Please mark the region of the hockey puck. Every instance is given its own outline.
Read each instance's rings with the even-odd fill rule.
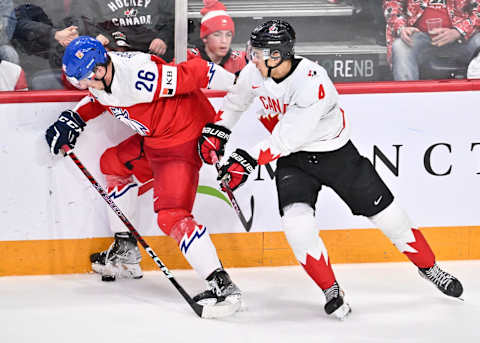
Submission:
[[[105,282],[110,282],[115,281],[116,277],[115,279],[115,276],[107,275],[102,275],[102,276],[101,280]]]

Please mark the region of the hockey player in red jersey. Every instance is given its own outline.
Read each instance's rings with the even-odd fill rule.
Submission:
[[[209,283],[209,289],[193,298],[196,302],[212,298],[221,302],[227,297],[231,303],[240,304],[240,291],[223,268],[205,226],[196,222],[191,213],[198,185],[199,171],[202,163],[197,153],[197,141],[203,126],[214,119],[215,111],[200,88],[215,88],[215,65],[199,58],[176,65],[166,63],[160,58],[149,54],[128,52],[106,52],[101,43],[91,37],[81,36],[68,45],[63,58],[64,71],[71,83],[81,89],[89,89],[90,94],[80,101],[73,109],[62,112],[58,120],[47,129],[46,138],[53,154],[57,154],[65,143],[73,148],[80,133],[84,130],[87,121],[106,111],[132,128],[137,133],[118,145],[104,151],[100,161],[100,167],[106,178],[108,193],[127,216],[132,218],[137,197],[153,187],[154,207],[159,228],[167,235],[175,239],[188,262],[199,275]],[[135,238],[109,210],[111,229],[115,234],[115,240],[108,250],[91,255],[92,268],[102,275],[102,281],[114,280],[118,277],[139,278],[143,276],[139,263],[141,258]]]
[[[277,160],[277,168],[275,177],[282,225],[287,239],[297,259],[311,278],[324,292],[326,299],[325,312],[343,320],[351,310],[334,275],[326,248],[319,236],[315,221],[315,205],[322,186],[329,186],[344,200],[354,214],[368,217],[418,269],[421,276],[433,283],[441,292],[453,297],[460,297],[463,291],[460,281],[440,268],[436,263],[434,254],[421,232],[410,221],[378,174],[369,160],[361,156],[350,139],[348,119],[338,103],[338,94],[325,69],[310,60],[294,55],[295,31],[286,21],[272,20],[257,26],[251,34],[247,54],[252,60],[242,71],[236,83],[224,98],[223,113],[215,124],[207,124],[199,141],[199,150],[204,161],[211,164],[210,152],[215,151],[220,155],[235,123],[256,97],[265,105],[259,119],[272,134],[249,150],[236,149],[220,169],[219,179],[227,182],[231,189],[235,189],[245,182],[255,167]]]
[[[237,75],[246,64],[246,56],[244,51],[232,50],[231,47],[232,40],[235,34],[235,28],[233,20],[228,14],[224,5],[219,0],[204,0],[204,7],[201,11],[202,17],[200,28],[200,37],[204,47],[192,48],[188,49],[187,54],[188,58],[200,57],[207,61],[210,61],[222,67],[229,72]]]

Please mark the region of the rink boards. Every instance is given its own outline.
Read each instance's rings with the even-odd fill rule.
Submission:
[[[352,127],[352,139],[361,153],[373,161],[377,170],[417,226],[421,227],[439,259],[480,259],[480,243],[478,205],[480,169],[480,120],[478,116],[479,82],[458,81],[451,83],[429,82],[397,84],[339,84],[340,102]],[[106,216],[108,208],[70,159],[50,156],[44,140],[44,131],[63,109],[67,109],[79,99],[79,93],[57,92],[31,92],[23,94],[0,92],[0,112],[4,119],[1,123],[2,146],[0,152],[3,191],[0,200],[0,215],[2,226],[0,234],[0,275],[76,273],[89,271],[88,254],[106,248],[111,241]],[[275,163],[259,168],[235,194],[246,217],[250,217],[250,198],[254,198],[255,206],[251,233],[246,233],[224,195],[218,190],[214,167],[202,166],[199,190],[193,212],[197,220],[209,229],[224,266],[233,267],[289,265],[296,262],[281,230],[273,175],[275,168]],[[386,237],[365,218],[353,216],[341,199],[325,187],[320,193],[316,211],[320,234],[326,243],[332,263],[403,261],[403,256],[397,252]],[[89,122],[75,149],[76,154],[99,182],[105,181],[98,167],[98,158],[104,150],[132,134],[129,128],[106,114]],[[132,218],[134,225],[169,268],[189,268],[173,240],[159,232],[152,208],[152,193],[148,192],[140,198],[137,218]],[[268,134],[255,117],[262,103],[254,103],[238,124],[227,148],[227,153],[238,147],[250,147]],[[222,101],[221,94],[210,93],[211,102],[218,110]],[[142,263],[146,270],[156,268],[152,260],[145,254]]]

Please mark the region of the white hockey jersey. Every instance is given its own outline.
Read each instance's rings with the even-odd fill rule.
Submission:
[[[263,105],[258,118],[271,134],[268,138],[247,150],[261,165],[298,151],[307,151],[316,152],[337,150],[348,142],[350,138],[348,122],[343,111],[338,104],[338,93],[323,67],[305,58],[297,57],[301,59],[293,73],[278,84],[271,78],[264,79],[253,63],[249,63],[241,72],[236,84],[232,87],[224,99],[223,112],[216,123],[232,129],[242,114],[257,97]]]

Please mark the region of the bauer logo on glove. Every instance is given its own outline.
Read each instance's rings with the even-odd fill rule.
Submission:
[[[210,123],[207,123],[202,130],[202,134],[199,138],[198,145],[198,151],[201,158],[205,163],[209,164],[213,164],[211,156],[211,152],[215,151],[219,159],[223,156],[224,152],[224,148],[229,138],[231,131],[227,128],[223,126]]]
[[[236,149],[227,160],[227,163],[220,168],[219,173],[217,180],[222,181],[222,188],[224,191],[224,184],[228,185],[232,191],[234,190],[244,183],[247,179],[249,175],[253,172],[257,165],[257,161],[253,158],[245,151],[241,149]]]

